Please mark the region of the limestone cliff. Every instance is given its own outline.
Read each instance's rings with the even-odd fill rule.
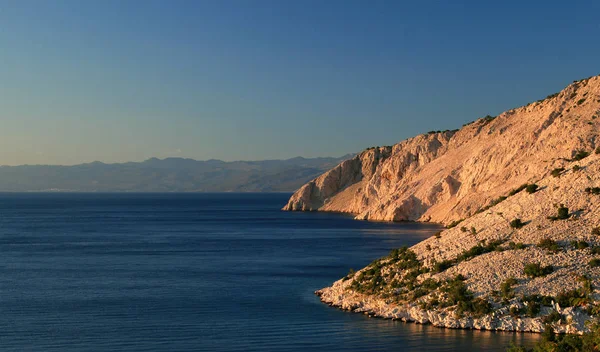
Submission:
[[[588,153],[579,153],[575,160],[563,161],[563,166],[526,188],[520,187],[495,201],[496,204],[410,248],[391,254],[317,292],[323,301],[336,307],[386,318],[427,323],[445,327],[541,332],[551,323],[556,332],[579,333],[587,330],[586,323],[600,315],[600,149]]]
[[[394,221],[411,220],[447,223],[472,215],[498,197],[526,182],[533,182],[547,176],[550,171],[565,164],[579,150],[592,150],[600,145],[598,138],[600,109],[600,76],[571,83],[561,92],[529,105],[504,112],[498,116],[482,118],[455,131],[434,132],[414,137],[392,146],[371,148],[344,162],[305,185],[295,192],[284,209],[292,211],[336,211],[356,214],[356,219]]]
[[[589,322],[600,318],[600,141],[598,137],[600,121],[600,76],[572,83],[562,91],[538,102],[491,117],[480,119],[458,130],[421,135],[390,147],[370,149],[345,162],[306,185],[292,196],[285,209],[356,212],[358,219],[385,220],[413,220],[445,222],[448,228],[409,248],[399,249],[317,292],[323,302],[340,308],[387,318],[428,323],[445,327],[540,332],[550,327],[557,332],[578,333],[586,331]]]

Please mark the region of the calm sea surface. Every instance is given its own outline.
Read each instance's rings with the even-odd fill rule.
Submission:
[[[312,291],[328,285],[347,273],[349,268],[360,268],[395,247],[413,244],[435,233],[435,227],[421,224],[394,224],[361,222],[342,215],[319,213],[290,213],[278,211],[290,195],[284,194],[0,194],[0,351],[303,351],[307,350],[352,351],[502,351],[510,342],[529,343],[537,339],[537,335],[453,330],[370,318],[337,310],[321,303]]]

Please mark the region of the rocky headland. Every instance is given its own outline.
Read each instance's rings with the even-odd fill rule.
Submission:
[[[380,317],[432,324],[439,327],[541,332],[551,326],[556,332],[583,333],[600,311],[600,143],[598,135],[600,120],[600,76],[572,82],[560,92],[526,106],[510,110],[495,117],[487,116],[453,131],[433,131],[387,147],[371,148],[344,162],[300,188],[290,199],[284,210],[297,211],[335,211],[355,214],[357,219],[392,221],[428,221],[446,224],[446,229],[410,248],[401,248],[317,292],[323,302],[344,309]]]

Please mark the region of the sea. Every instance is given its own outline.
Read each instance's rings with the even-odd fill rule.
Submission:
[[[291,194],[190,193],[186,194],[84,193],[1,193],[0,198],[0,351],[504,351],[511,343],[531,345],[539,338],[533,334],[445,329],[411,323],[379,319],[335,309],[320,302],[314,291],[329,285],[347,273],[350,268],[359,269],[395,248],[416,243],[432,235],[438,228],[434,225],[411,223],[383,223],[358,221],[347,215],[330,213],[279,211]]]

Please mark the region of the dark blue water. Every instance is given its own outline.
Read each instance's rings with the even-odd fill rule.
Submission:
[[[316,213],[288,213],[279,211],[288,194],[0,194],[0,351],[271,351],[338,350],[350,351],[459,350],[501,351],[511,341],[530,342],[536,339],[535,335],[452,330],[378,319],[340,311],[320,303],[313,291],[329,284],[345,274],[350,267],[359,268],[396,247],[413,244],[431,235],[436,227],[417,224],[361,223],[343,215]]]

